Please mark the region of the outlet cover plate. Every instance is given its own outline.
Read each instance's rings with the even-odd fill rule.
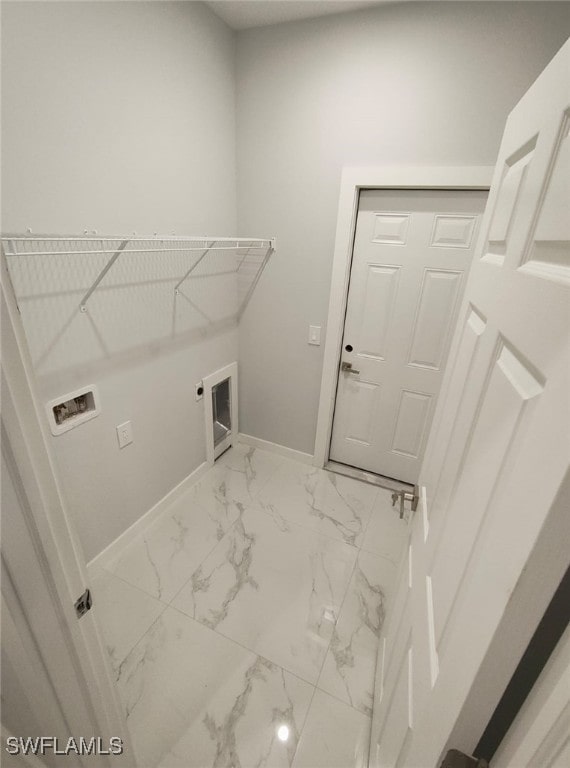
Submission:
[[[132,427],[131,421],[127,421],[117,426],[116,428],[119,445],[120,448],[123,448],[133,442],[133,438]]]

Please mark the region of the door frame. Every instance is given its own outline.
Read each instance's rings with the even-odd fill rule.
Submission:
[[[80,707],[90,715],[89,722],[82,723],[86,733],[69,734],[78,738],[94,731],[107,741],[112,736],[122,738],[124,750],[123,756],[90,758],[94,765],[132,764],[134,753],[124,714],[115,685],[110,662],[94,611],[90,611],[78,620],[73,603],[89,584],[86,562],[71,516],[66,506],[54,458],[46,416],[37,393],[37,384],[20,314],[7,266],[5,252],[0,250],[0,308],[2,312],[2,374],[7,393],[2,402],[2,425],[7,448],[13,457],[13,466],[26,498],[24,524],[34,544],[29,557],[34,559],[34,568],[20,571],[14,584],[16,607],[26,618],[26,631],[41,654],[41,661],[68,723],[77,722],[73,715]],[[42,633],[42,612],[55,613],[65,639],[68,654],[63,671],[59,658],[51,652],[49,641]],[[38,606],[34,594],[34,581],[39,568],[50,591],[49,604]],[[20,681],[26,694],[33,700],[34,692],[22,677]],[[60,683],[65,675],[78,683],[74,688]]]
[[[495,166],[385,166],[363,167],[346,166],[342,169],[329,305],[326,332],[313,464],[323,469],[329,458],[341,349],[347,303],[360,191],[364,189],[392,189],[396,190],[417,189],[489,190]]]

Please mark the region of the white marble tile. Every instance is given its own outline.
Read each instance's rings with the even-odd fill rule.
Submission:
[[[230,515],[244,505],[251,504],[256,495],[266,484],[285,460],[280,456],[242,444],[233,446],[217,460],[215,464],[192,489],[192,498],[205,509],[215,515]]]
[[[380,489],[373,507],[369,523],[362,544],[362,548],[376,555],[388,558],[397,565],[400,561],[408,539],[408,522],[404,519],[399,519],[399,510],[391,505],[391,491]]]
[[[337,474],[291,461],[285,460],[283,464],[258,495],[256,502],[287,520],[341,540],[352,545],[360,546],[371,514],[373,504],[378,492],[377,487]]]
[[[170,509],[151,527],[128,544],[108,566],[108,570],[167,604],[202,561],[215,546],[239,515],[238,508],[224,508],[211,505],[208,510],[197,504],[193,498],[194,490],[190,490],[174,502]]]
[[[215,464],[224,466],[246,475],[254,494],[275,472],[284,461],[284,457],[274,453],[246,445],[242,443],[237,443],[219,457]]]
[[[192,576],[172,604],[192,617],[312,683],[317,680],[353,569],[357,553],[356,549],[341,542],[288,523],[278,516],[272,517],[264,511],[252,508],[246,510],[228,533]]]
[[[318,683],[319,688],[337,697],[368,715],[372,713],[374,678],[379,640],[387,606],[393,590],[397,567],[389,560],[361,551],[347,592]]]
[[[90,581],[93,600],[93,609],[104,638],[113,668],[117,674],[121,664],[127,655],[164,609],[164,604],[112,574],[102,571]]]
[[[368,764],[370,729],[370,718],[346,704],[317,689],[312,701],[292,768],[366,768]]]
[[[171,608],[167,608],[129,655],[122,666],[118,686],[127,714],[127,721],[141,768],[200,768],[228,766],[290,768],[313,691],[311,686]],[[278,739],[277,730],[284,725],[288,728],[288,741]]]

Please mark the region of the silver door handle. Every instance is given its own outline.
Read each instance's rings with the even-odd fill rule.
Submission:
[[[353,369],[352,364],[352,363],[343,361],[341,365],[341,371],[348,373],[356,374],[360,374],[360,371],[358,370]]]

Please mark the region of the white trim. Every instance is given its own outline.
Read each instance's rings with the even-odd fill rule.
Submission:
[[[324,467],[328,458],[336,391],[337,372],[339,364],[350,271],[360,189],[442,189],[489,190],[495,166],[420,167],[406,166],[384,167],[345,167],[342,172],[328,316],[319,404],[314,461],[315,466]]]
[[[218,455],[232,445],[239,432],[238,415],[238,369],[237,362],[234,362],[203,378],[205,413],[205,430],[207,462],[212,466]],[[218,446],[214,446],[213,425],[212,387],[230,377],[231,394],[230,399],[230,408],[231,430],[227,436]]]
[[[279,444],[242,433],[238,434],[238,442],[263,450],[265,450],[279,455],[308,465],[313,465],[314,457],[310,454],[293,449]]]
[[[4,251],[2,247],[0,274],[2,314],[2,370],[4,374],[2,400],[2,425],[5,432],[3,451],[10,459],[21,494],[22,508],[11,507],[3,521],[4,534],[9,534],[11,529],[4,529],[7,522],[19,533],[14,537],[21,551],[16,559],[13,547],[2,550],[2,559],[7,568],[35,643],[41,651],[42,661],[69,728],[79,734],[91,729],[103,738],[118,736],[123,739],[125,753],[134,754],[124,714],[115,685],[109,657],[94,612],[89,612],[78,621],[73,604],[89,582],[83,554],[71,516],[66,507],[57,474],[44,410],[36,393],[36,380],[22,322],[9,276]],[[38,582],[50,598],[38,600]],[[109,765],[113,762],[102,757],[96,764]],[[20,564],[25,550],[25,568]],[[77,763],[83,765],[84,761],[78,758]]]
[[[204,461],[177,485],[166,494],[152,507],[89,562],[87,566],[90,576],[94,576],[99,571],[108,567],[127,543],[145,531],[159,519],[177,500],[202,478],[211,467],[214,461]],[[239,432],[237,436],[237,442],[274,453],[309,465],[313,465],[313,455],[289,448],[285,446],[248,435]],[[220,380],[227,378],[225,374]]]
[[[206,461],[202,463],[177,485],[168,492],[154,505],[88,563],[87,567],[90,575],[94,576],[101,569],[108,567],[125,545],[146,530],[158,519],[185,493],[196,483],[200,480],[209,469],[211,465]]]

